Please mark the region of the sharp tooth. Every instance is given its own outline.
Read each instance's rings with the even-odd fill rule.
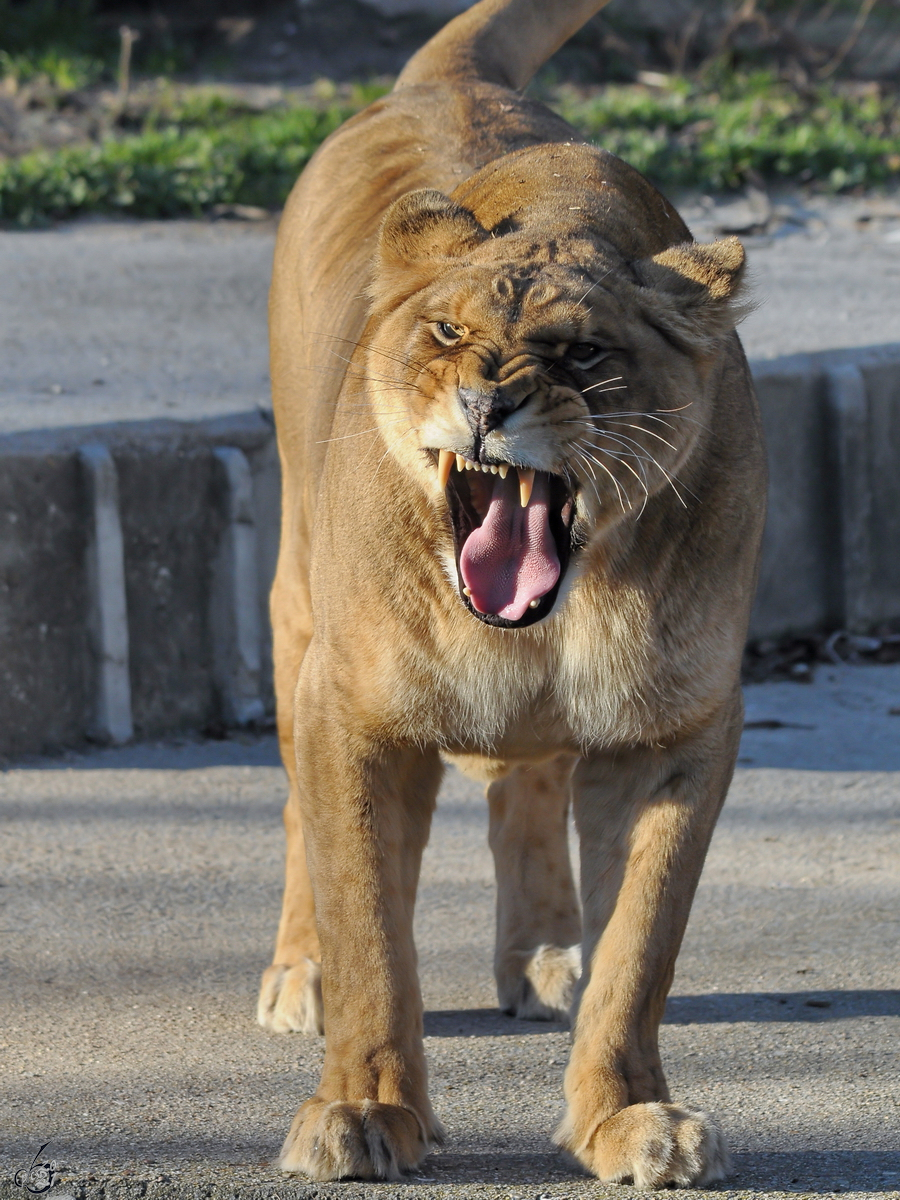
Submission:
[[[509,464],[503,464],[498,467],[498,472],[503,480],[506,478],[509,470]]]
[[[533,599],[529,604],[529,608],[533,609],[538,607],[540,603],[540,599]]]
[[[471,591],[472,590],[467,587],[466,586],[463,590],[463,594],[467,597],[471,597]]]
[[[456,458],[456,466],[458,471],[461,472],[465,469],[465,460],[463,456],[457,453]]]
[[[438,466],[438,480],[442,490],[446,488],[453,464],[454,460],[454,456],[453,452],[442,449],[439,451]]]
[[[498,474],[498,467],[495,465],[491,465],[490,470],[491,474]]]
[[[520,498],[521,506],[526,509],[530,500],[534,482],[535,473],[535,469],[529,469],[517,468],[519,477]]]
[[[471,470],[475,468],[475,464],[470,460],[466,460],[465,465],[465,470]]]

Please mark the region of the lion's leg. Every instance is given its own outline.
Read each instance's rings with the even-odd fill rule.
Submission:
[[[263,974],[257,1006],[257,1018],[261,1026],[274,1032],[323,1033],[318,937],[313,896],[308,870],[297,786],[293,728],[293,700],[299,669],[312,633],[305,586],[294,567],[294,557],[283,547],[271,596],[276,719],[281,756],[289,782],[289,794],[283,813],[286,838],[286,878],[273,962]]]
[[[322,986],[326,1033],[325,1060],[318,1090],[298,1111],[283,1147],[280,1162],[285,1171],[302,1171],[318,1181],[350,1177],[394,1179],[420,1162],[442,1133],[429,1104],[422,1034],[423,1018],[413,939],[413,912],[422,852],[426,842],[442,769],[437,751],[369,743],[362,731],[339,720],[340,701],[326,699],[327,685],[310,693],[301,682],[297,700],[297,752],[300,790],[322,952]]]
[[[495,972],[500,1008],[522,1019],[563,1019],[568,1016],[574,985],[580,973],[581,918],[569,857],[567,826],[574,758],[564,756],[537,766],[519,766],[487,789],[490,813],[490,844],[494,858],[497,883],[497,928],[495,954]]]
[[[581,841],[585,973],[565,1087],[568,1109],[556,1139],[593,1173],[608,1182],[632,1179],[637,1187],[701,1184],[722,1177],[728,1170],[728,1154],[716,1125],[705,1114],[671,1103],[658,1052],[658,1030],[677,955],[713,828],[731,777],[741,726],[741,700],[735,695],[705,732],[668,749],[646,749],[583,760],[574,776],[575,815]]]

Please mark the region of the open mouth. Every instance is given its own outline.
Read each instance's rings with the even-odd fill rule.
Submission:
[[[571,526],[574,514],[574,499],[566,482],[557,475],[502,463],[479,463],[442,449],[438,456],[439,479],[445,486],[453,529],[456,564],[461,598],[472,613],[487,624],[509,628],[524,628],[550,614],[572,551]]]

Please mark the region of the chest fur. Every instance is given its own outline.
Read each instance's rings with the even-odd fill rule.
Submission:
[[[670,721],[667,704],[660,704],[650,614],[642,595],[628,590],[601,610],[573,594],[559,616],[536,627],[521,631],[490,628],[466,616],[466,640],[431,638],[427,647],[408,642],[394,662],[392,693],[411,735],[433,741],[450,753],[483,753],[516,759],[593,746],[609,747],[644,740]]]

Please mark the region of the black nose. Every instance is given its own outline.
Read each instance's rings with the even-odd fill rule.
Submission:
[[[462,387],[457,391],[465,413],[467,422],[473,434],[482,437],[501,425],[507,415],[519,406],[507,397],[497,388],[484,390]]]

